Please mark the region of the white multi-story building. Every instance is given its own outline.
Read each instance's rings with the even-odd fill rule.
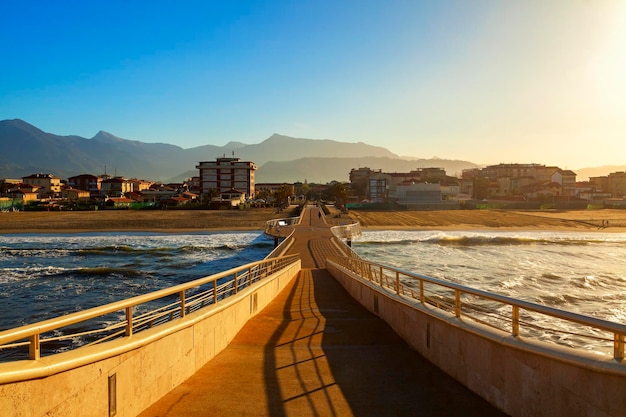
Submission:
[[[254,162],[242,161],[238,158],[232,157],[222,157],[212,161],[201,162],[195,167],[199,170],[201,193],[208,193],[212,191],[216,192],[217,194],[228,193],[232,190],[236,190],[242,192],[248,198],[253,198],[255,194],[255,176],[254,172],[257,168]]]

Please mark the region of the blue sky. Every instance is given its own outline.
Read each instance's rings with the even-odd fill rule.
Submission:
[[[470,160],[477,163],[526,162],[553,164],[572,169],[607,164],[626,164],[626,2],[603,0],[313,1],[22,1],[4,1],[0,30],[3,58],[0,68],[0,119],[20,118],[50,133],[91,137],[102,129],[125,139],[170,143],[189,148],[206,144],[223,145],[232,140],[256,144],[275,133],[297,137],[362,142],[385,147],[399,155]]]

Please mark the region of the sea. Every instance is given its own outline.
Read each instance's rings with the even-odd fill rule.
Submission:
[[[0,331],[75,312],[193,280],[264,258],[273,248],[273,241],[258,232],[164,233],[108,233],[51,234],[13,234],[0,236]],[[525,231],[365,231],[351,243],[353,250],[366,259],[417,273],[516,298],[615,322],[626,324],[626,233]],[[573,345],[606,354],[606,348],[598,349],[594,343],[574,340]]]

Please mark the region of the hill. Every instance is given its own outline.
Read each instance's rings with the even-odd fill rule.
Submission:
[[[39,172],[50,173],[63,178],[86,173],[93,174],[109,174],[168,182],[174,179],[182,179],[197,175],[196,163],[234,153],[242,159],[254,161],[259,168],[256,179],[260,182],[276,182],[304,180],[326,182],[334,179],[347,180],[350,169],[367,166],[388,171],[405,171],[420,167],[435,166],[444,168],[451,174],[460,173],[462,169],[477,166],[471,162],[421,159],[406,161],[384,148],[370,145],[361,142],[350,143],[324,139],[304,139],[275,134],[258,144],[231,142],[224,146],[207,145],[186,149],[174,145],[162,143],[148,143],[120,138],[102,130],[90,139],[77,136],[61,136],[45,132],[19,119],[0,121],[0,178],[18,178]]]
[[[361,157],[357,158],[302,158],[297,160],[280,162],[272,161],[267,163],[260,167],[256,174],[257,182],[264,182],[305,181],[319,183],[324,183],[331,180],[348,181],[350,169],[368,167],[372,169],[380,169],[384,172],[408,172],[418,168],[433,167],[444,168],[448,175],[460,176],[463,169],[476,168],[476,164],[467,161],[447,160],[437,158],[429,159],[416,159],[410,160],[387,157]]]
[[[575,171],[577,175],[577,181],[587,181],[591,177],[606,176],[611,173],[616,172],[622,172],[626,171],[626,165],[609,165],[605,166],[597,167],[582,168]]]

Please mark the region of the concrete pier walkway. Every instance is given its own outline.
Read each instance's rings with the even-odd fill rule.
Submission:
[[[295,241],[289,252],[301,254],[303,269],[287,288],[266,308],[249,321],[228,347],[194,375],[144,412],[141,416],[441,416],[504,416],[500,412],[417,354],[379,318],[370,313],[348,295],[324,268],[326,255],[338,250],[330,241],[331,231],[315,208],[307,208],[301,224],[296,226]]]

